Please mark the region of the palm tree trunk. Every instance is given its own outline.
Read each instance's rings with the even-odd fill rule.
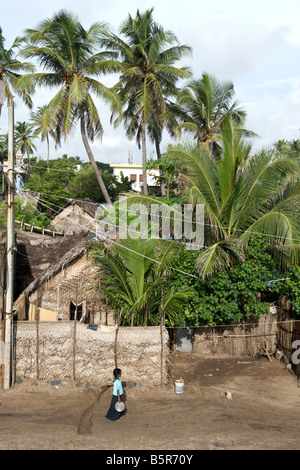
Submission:
[[[111,200],[104,183],[96,163],[92,152],[86,135],[85,128],[85,124],[84,117],[81,117],[81,134],[82,138],[88,157],[90,161],[98,182],[103,195],[107,204],[112,204]]]
[[[142,127],[142,155],[143,175],[143,193],[147,195],[148,194],[147,179],[146,163],[147,163],[146,144],[146,135],[145,122],[143,118]]]
[[[155,144],[156,148],[157,159],[159,159],[161,158],[161,154],[159,140],[156,136],[155,140]],[[162,196],[165,196],[166,194],[166,188],[164,184],[162,182],[161,184],[161,192]],[[163,175],[163,173],[161,169],[159,170],[160,174],[160,177],[164,176]]]
[[[47,169],[49,173],[49,159],[50,151],[49,138],[47,134]]]
[[[166,199],[169,200],[170,198],[170,182],[168,179],[168,182],[166,192]]]

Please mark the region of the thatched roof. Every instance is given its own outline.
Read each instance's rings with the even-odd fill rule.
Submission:
[[[78,234],[55,238],[44,235],[28,232],[20,231],[16,231],[17,246],[16,267],[16,285],[17,289],[16,294],[18,298],[22,295],[28,295],[66,266],[70,265],[74,261],[83,255],[87,249],[87,244],[92,242],[92,238],[86,235]]]
[[[76,234],[78,235],[73,235],[57,238],[58,244],[47,252],[42,251],[38,257],[37,251],[33,251],[33,260],[32,262],[29,255],[28,260],[29,264],[36,260],[42,266],[44,266],[44,270],[21,292],[19,292],[19,297],[22,295],[28,296],[29,295],[49,280],[63,269],[69,266],[83,256],[88,252],[88,247],[93,243],[103,243],[107,245],[111,244],[109,240],[102,241],[96,240],[91,236]],[[38,234],[27,233],[30,238]],[[26,236],[24,232],[22,236]],[[49,237],[45,237],[49,241]]]
[[[98,206],[102,206],[103,205],[87,200],[88,201],[82,200],[71,200],[52,216],[52,219],[54,219],[62,212],[67,208],[70,206],[78,206],[92,218],[94,219],[96,216]]]
[[[68,266],[82,256],[87,252],[87,246],[86,241],[73,245],[73,247],[64,254],[59,261],[53,264],[45,270],[43,274],[32,282],[22,293],[26,297],[54,276],[63,269]]]
[[[16,236],[17,253],[16,257],[17,263],[17,277],[22,278],[26,277],[33,280],[41,276],[44,271],[57,262],[67,253],[71,250],[72,247],[86,241],[87,237],[82,234],[67,235],[63,237],[54,237],[37,233],[20,230],[15,230]]]

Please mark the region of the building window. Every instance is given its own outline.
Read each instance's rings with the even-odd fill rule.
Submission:
[[[143,175],[139,175],[139,182],[142,183],[143,183]]]
[[[135,183],[137,179],[137,175],[135,174],[131,174],[130,177],[130,181],[135,181]]]

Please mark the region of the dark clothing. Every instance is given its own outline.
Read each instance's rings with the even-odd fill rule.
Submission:
[[[115,408],[115,405],[118,401],[118,397],[114,395],[113,394],[110,407],[107,413],[106,418],[112,421],[115,421],[125,414],[126,410],[126,407],[122,412],[118,412]],[[122,401],[122,394],[120,397]]]

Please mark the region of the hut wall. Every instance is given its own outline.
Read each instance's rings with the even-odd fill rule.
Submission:
[[[161,363],[163,367],[164,380],[167,376],[168,356],[169,350],[167,346],[168,336],[167,332],[163,329],[163,356],[161,356],[161,336],[160,327],[122,327],[118,329],[111,327],[100,327],[95,330],[77,322],[17,322],[15,329],[15,376],[25,379],[34,379],[41,378],[45,380],[68,379],[83,382],[87,381],[97,386],[111,385],[112,379],[112,372],[116,365],[122,369],[122,375],[125,381],[133,381],[140,384],[156,385],[161,383]]]
[[[276,314],[269,313],[264,315],[255,322],[246,321],[237,326],[209,327],[200,327],[195,329],[195,334],[194,338],[193,351],[203,355],[213,355],[246,356],[254,356],[266,353],[266,349],[271,355],[275,352],[277,345],[277,322],[278,318]]]
[[[66,234],[71,234],[75,233],[88,232],[90,231],[95,232],[96,228],[96,223],[94,217],[92,217],[81,207],[77,205],[70,205],[64,209],[57,215],[53,219],[51,225],[52,230],[54,230],[58,232],[62,232]]]
[[[58,319],[63,320],[69,320],[70,316],[70,304],[76,305],[76,300],[78,305],[84,306],[84,308],[87,312],[87,320],[94,323],[100,323],[100,316],[102,317],[101,322],[107,325],[114,325],[114,320],[112,311],[103,304],[100,299],[98,290],[92,289],[90,287],[97,284],[96,269],[88,259],[86,255],[67,266],[35,290],[28,298],[29,303],[37,307],[58,313]]]
[[[296,320],[297,320],[296,315],[292,310],[290,301],[287,297],[283,297],[278,303],[278,335],[277,333],[278,341],[278,348],[291,362],[293,351],[292,344],[294,340],[298,339],[296,336]]]

